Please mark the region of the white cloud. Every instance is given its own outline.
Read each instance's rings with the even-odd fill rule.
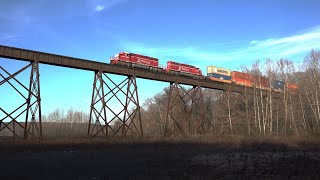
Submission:
[[[99,12],[105,9],[106,8],[102,5],[98,5],[95,7],[95,11]]]

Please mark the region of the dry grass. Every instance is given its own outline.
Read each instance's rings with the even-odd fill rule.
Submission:
[[[135,137],[98,137],[94,138],[82,137],[48,137],[41,140],[35,139],[26,139],[28,140],[20,139],[6,139],[0,140],[0,146],[4,147],[17,146],[31,146],[35,145],[48,146],[72,146],[77,145],[81,146],[102,145],[131,144],[139,145],[140,144],[182,144],[215,145],[225,146],[235,148],[245,147],[249,147],[269,145],[280,145],[285,146],[289,148],[293,148],[316,147],[320,144],[320,138],[317,136],[263,136],[259,137],[253,136],[193,136],[191,137],[173,137],[169,138],[157,137],[141,137],[143,138]]]

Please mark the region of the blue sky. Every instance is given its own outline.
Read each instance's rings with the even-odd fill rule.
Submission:
[[[194,65],[199,67],[205,72],[206,65],[214,65],[232,69],[240,69],[241,65],[248,65],[259,59],[271,58],[275,60],[281,58],[287,58],[300,63],[310,49],[320,49],[320,1],[316,0],[270,0],[266,1],[246,0],[157,0],[58,0],[53,1],[37,0],[0,0],[0,44],[71,56],[104,62],[109,62],[109,57],[121,51],[126,51],[143,54],[159,58],[160,64],[164,65],[168,59]],[[42,108],[44,113],[50,112],[57,108],[67,109],[72,108],[89,112],[93,76],[92,72],[57,67],[45,65],[40,66],[41,80]],[[141,102],[160,91],[169,84],[138,79]],[[16,102],[20,101],[8,86],[0,86],[0,106],[10,109],[16,106]],[[12,73],[27,63],[22,62],[0,59],[0,64]],[[20,76],[21,80],[27,82],[28,73]],[[115,80],[121,80],[118,76]],[[157,86],[151,90],[148,88]]]

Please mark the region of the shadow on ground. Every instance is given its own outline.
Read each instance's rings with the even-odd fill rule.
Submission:
[[[42,143],[11,142],[1,141],[0,146],[1,170],[0,179],[218,179],[251,178],[255,179],[259,178],[277,178],[281,179],[298,178],[303,178],[320,179],[320,149],[318,144],[310,144],[298,143],[292,146],[281,143],[254,142],[248,143],[231,143],[215,142],[202,143],[190,142],[167,142],[111,143],[96,142],[94,143],[74,143],[70,142],[66,143]]]

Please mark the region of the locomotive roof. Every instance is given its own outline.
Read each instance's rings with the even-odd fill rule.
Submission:
[[[144,55],[134,53],[126,52],[121,52],[119,53],[124,53],[137,56],[148,57],[146,58],[154,59],[158,61],[158,59],[157,58]]]
[[[192,65],[186,64],[181,63],[172,61],[168,61],[167,63],[171,62],[172,63],[180,65],[183,65],[195,68],[200,69],[197,67]]]

